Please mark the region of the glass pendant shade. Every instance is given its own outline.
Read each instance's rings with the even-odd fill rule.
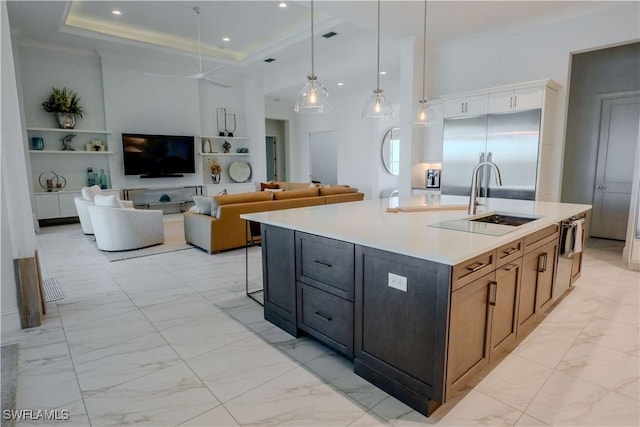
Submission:
[[[414,117],[414,124],[418,126],[422,126],[426,127],[430,126],[434,123],[435,119],[435,113],[433,109],[428,105],[426,98],[418,101],[419,104],[415,112]]]
[[[331,101],[328,92],[324,86],[318,81],[316,76],[307,76],[307,82],[303,87],[298,94],[295,102],[294,111],[298,113],[314,114],[327,112],[331,110]]]
[[[295,113],[312,114],[316,114],[330,111],[332,107],[327,89],[318,81],[315,73],[314,48],[314,7],[313,0],[311,0],[311,72],[307,77],[307,81],[298,94],[295,102],[294,109]]]
[[[391,104],[386,97],[382,94],[383,90],[377,89],[373,93],[373,94],[367,102],[363,110],[362,119],[391,119],[394,115],[393,109]]]

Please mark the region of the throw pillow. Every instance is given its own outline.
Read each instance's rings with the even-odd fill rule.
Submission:
[[[101,195],[103,193],[98,185],[94,185],[90,187],[83,187],[81,191],[83,199],[87,200],[88,201],[94,201],[94,197],[97,195]]]
[[[205,196],[193,195],[192,197],[195,203],[199,213],[205,215],[212,215],[212,210],[213,198]]]
[[[115,208],[123,208],[122,204],[116,195],[96,195],[94,198],[94,202],[96,206],[110,207]]]
[[[267,189],[280,189],[280,188],[279,184],[275,183],[267,183],[261,182],[260,185],[260,191],[264,191]]]

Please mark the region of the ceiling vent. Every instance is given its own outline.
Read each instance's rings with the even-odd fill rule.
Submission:
[[[338,33],[332,31],[327,33],[326,33],[321,36],[327,39],[331,38],[337,35]]]
[[[267,63],[271,63],[277,60],[273,58],[268,58],[263,61]]]

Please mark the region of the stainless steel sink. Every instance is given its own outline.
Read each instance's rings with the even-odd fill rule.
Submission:
[[[516,230],[518,226],[528,223],[537,219],[542,218],[542,216],[530,215],[506,212],[491,212],[475,216],[468,217],[460,219],[443,221],[438,223],[428,225],[427,226],[471,233],[500,236]]]
[[[470,221],[512,226],[519,226],[530,222],[540,218],[540,216],[523,216],[518,214],[508,213],[495,212],[487,215],[475,218],[471,218],[467,219]]]

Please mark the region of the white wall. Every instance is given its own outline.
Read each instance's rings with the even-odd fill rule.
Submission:
[[[324,131],[326,132],[311,133],[309,140],[309,159],[311,180],[320,182],[329,185],[334,185],[338,184],[337,179],[337,135],[335,131]]]
[[[629,2],[624,5],[577,17],[567,21],[543,24],[536,27],[514,28],[441,44],[436,51],[436,75],[434,91],[439,95],[549,78],[559,82],[563,87],[559,94],[558,131],[556,144],[552,200],[558,200],[560,193],[562,158],[567,99],[567,84],[569,69],[570,53],[635,40],[640,37],[640,2]]]

